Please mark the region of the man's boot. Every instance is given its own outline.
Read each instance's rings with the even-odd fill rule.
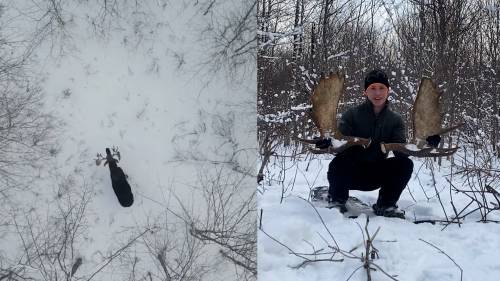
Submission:
[[[405,219],[405,215],[404,211],[400,210],[399,210],[397,206],[379,206],[378,204],[374,204],[372,207],[374,211],[374,213],[378,216],[391,217],[395,217],[403,219]]]
[[[333,200],[330,199],[329,201],[328,208],[332,209],[333,208],[337,209],[342,213],[344,213],[348,211],[346,205],[346,204],[347,203]]]

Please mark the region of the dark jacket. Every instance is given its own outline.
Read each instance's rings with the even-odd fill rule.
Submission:
[[[369,138],[373,141],[367,149],[357,146],[352,147],[341,153],[341,154],[362,162],[375,162],[388,157],[380,149],[380,142],[391,143],[402,143],[406,142],[405,126],[402,117],[397,113],[393,112],[390,108],[388,102],[378,115],[375,115],[372,104],[368,99],[365,102],[349,109],[343,114],[339,123],[338,128],[343,135],[366,138]],[[404,156],[404,154],[394,153],[398,156]]]

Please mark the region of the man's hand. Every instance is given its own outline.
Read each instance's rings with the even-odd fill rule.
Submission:
[[[441,140],[441,139],[440,135],[433,135],[426,138],[427,144],[432,147],[437,148]]]
[[[332,146],[332,142],[330,138],[326,138],[318,141],[315,145],[316,148],[321,149],[325,149],[331,146]]]

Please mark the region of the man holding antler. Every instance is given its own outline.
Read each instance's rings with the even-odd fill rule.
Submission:
[[[337,128],[343,136],[347,136],[371,139],[370,145],[366,148],[359,146],[352,146],[336,155],[329,166],[328,174],[330,202],[331,207],[337,208],[342,212],[348,211],[345,204],[349,196],[349,190],[371,191],[380,188],[377,202],[373,206],[375,214],[390,217],[404,217],[404,213],[398,209],[397,202],[402,192],[410,179],[413,169],[413,162],[404,154],[394,151],[395,157],[387,158],[388,155],[381,150],[380,143],[406,143],[405,127],[401,116],[390,109],[388,98],[390,84],[387,76],[382,70],[373,70],[366,75],[364,83],[364,90],[365,102],[347,110],[342,116]],[[426,139],[429,145],[435,147],[439,144],[440,140],[439,134]],[[331,139],[325,139],[315,145],[322,149],[331,147]]]

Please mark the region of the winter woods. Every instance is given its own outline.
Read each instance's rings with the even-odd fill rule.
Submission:
[[[306,109],[312,86],[319,78],[319,74],[340,70],[346,74],[346,93],[339,112],[351,103],[362,98],[359,86],[366,71],[375,67],[381,67],[389,71],[394,106],[409,121],[409,114],[421,77],[432,77],[444,93],[441,99],[445,125],[464,121],[468,124],[462,131],[462,138],[478,138],[469,144],[500,153],[499,136],[499,117],[500,69],[498,63],[500,52],[498,45],[500,41],[500,3],[496,1],[450,1],[442,0],[402,1],[319,1],[299,0],[295,1],[261,0],[258,6],[259,71],[258,78],[258,114],[259,139],[264,139],[267,132],[274,130],[285,145],[293,135],[311,136],[314,130]]]
[[[348,108],[363,101],[363,79],[366,72],[381,67],[388,74],[391,87],[389,98],[392,109],[404,117],[409,140],[413,139],[412,109],[422,76],[430,78],[439,86],[443,128],[465,122],[465,126],[449,134],[443,134],[440,147],[460,147],[453,157],[414,159],[416,166],[399,205],[416,224],[402,224],[383,219],[374,224],[382,228],[377,237],[378,243],[390,236],[395,244],[386,247],[384,262],[396,268],[397,280],[461,280],[481,273],[473,268],[454,260],[472,260],[467,252],[451,255],[453,263],[438,270],[432,268],[436,261],[413,264],[412,254],[428,256],[428,251],[415,246],[423,243],[417,239],[449,243],[441,252],[455,251],[465,240],[455,241],[453,236],[468,233],[464,228],[496,229],[500,213],[500,164],[499,119],[500,68],[498,64],[500,35],[500,1],[471,1],[423,0],[401,1],[263,0],[258,2],[258,76],[257,121],[261,160],[259,194],[262,208],[260,220],[265,233],[302,254],[312,247],[312,256],[321,253],[321,243],[328,233],[317,231],[321,226],[310,221],[309,206],[300,203],[300,198],[307,198],[314,187],[326,185],[328,163],[334,156],[310,154],[306,145],[297,142],[297,138],[311,139],[320,134],[311,117],[311,93],[323,74],[341,72],[346,75],[344,94],[339,103],[338,118]],[[349,275],[355,267],[346,261],[330,266],[317,264],[315,268],[294,271],[277,266],[264,272],[266,277],[289,273],[293,276],[314,276],[320,272],[341,280],[352,279]],[[330,210],[318,209],[340,243],[352,243],[353,222]],[[276,256],[269,250],[280,246],[272,238],[259,240],[264,262],[291,251],[286,248]],[[376,203],[377,191],[368,195],[353,190],[354,195],[371,204]],[[486,249],[482,264],[497,253]],[[293,214],[295,222],[280,223]],[[308,230],[300,231],[300,223],[308,226]],[[289,265],[301,259],[289,257]],[[412,260],[410,268],[403,263]],[[398,258],[398,251],[406,258]],[[495,277],[484,276],[485,281]],[[368,280],[355,275],[358,280]],[[320,238],[315,238],[314,229]]]
[[[440,145],[459,146],[463,148],[452,160],[456,172],[473,192],[485,192],[494,203],[496,195],[486,190],[486,184],[494,190],[499,190],[500,175],[494,167],[500,153],[499,125],[500,85],[499,47],[500,37],[500,3],[496,1],[457,1],[435,0],[393,1],[357,1],[261,0],[258,6],[258,133],[263,163],[275,152],[266,149],[281,144],[300,153],[302,146],[292,139],[296,137],[310,138],[317,133],[310,114],[310,97],[314,86],[322,74],[339,71],[346,75],[344,96],[340,100],[338,113],[342,114],[346,108],[363,99],[361,86],[364,74],[372,68],[383,68],[388,72],[392,90],[390,98],[393,109],[403,115],[410,140],[413,136],[411,112],[421,78],[428,77],[433,79],[442,93],[440,98],[443,127],[465,122],[464,127],[443,137]],[[464,174],[470,175],[474,170],[476,174],[473,180]],[[496,202],[487,210],[496,209]],[[478,208],[483,210],[483,205],[479,203]]]
[[[256,280],[256,242],[254,180],[255,150],[255,119],[246,117],[255,115],[255,13],[256,2],[246,1],[81,1],[39,0],[35,1],[1,1],[0,10],[0,205],[0,280]],[[127,173],[135,204],[123,209],[114,196],[108,169],[97,166],[92,161],[94,154],[110,145],[119,145],[123,156],[120,165]]]

